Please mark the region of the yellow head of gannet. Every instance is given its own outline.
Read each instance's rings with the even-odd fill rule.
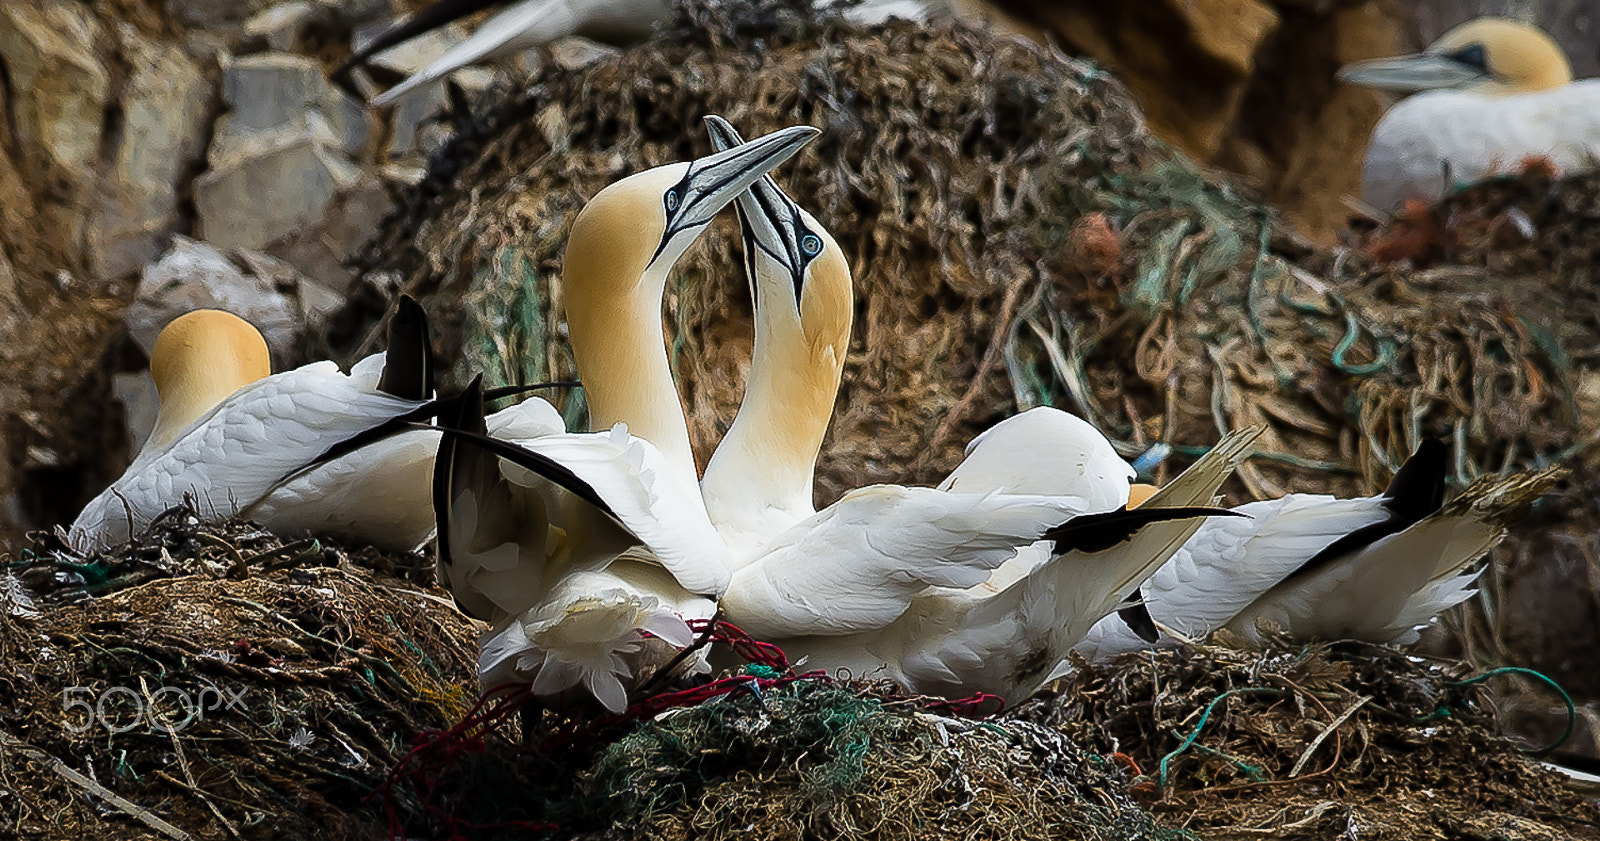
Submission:
[[[150,368],[159,395],[160,407],[153,431],[144,446],[151,450],[166,447],[186,428],[243,386],[270,375],[270,358],[265,340],[255,327],[241,318],[225,311],[204,309],[187,313],[170,322],[159,334],[151,354]]]
[[[1493,96],[1527,93],[1557,88],[1573,81],[1568,58],[1554,40],[1536,26],[1508,19],[1489,17],[1472,20],[1450,30],[1421,53],[1357,63],[1342,68],[1338,75],[1342,82],[1405,93],[1441,89],[1458,89]]]
[[[698,480],[684,416],[665,350],[661,309],[668,272],[718,212],[771,168],[789,158],[819,132],[808,125],[788,128],[688,163],[669,164],[627,177],[605,188],[588,203],[574,222],[564,259],[563,283],[571,346],[588,401],[592,429],[602,429],[626,422],[630,432],[651,442],[666,456],[680,480],[692,489]]]
[[[767,176],[761,177],[737,201],[746,270],[754,304],[756,331],[747,386],[736,418],[708,464],[701,488],[709,513],[737,558],[753,550],[775,535],[813,513],[813,468],[836,401],[852,327],[854,302],[851,270],[838,244],[813,216],[798,206]],[[729,149],[743,142],[737,132],[721,117],[706,117],[714,148]]]

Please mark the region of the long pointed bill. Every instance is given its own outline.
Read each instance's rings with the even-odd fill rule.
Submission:
[[[745,270],[752,287],[752,299],[756,301],[755,288],[758,252],[764,253],[790,273],[797,302],[803,285],[803,276],[806,263],[799,242],[802,223],[798,206],[778,187],[770,175],[763,175],[738,197],[737,208],[744,247]],[[714,148],[720,150],[730,149],[743,142],[742,137],[726,120],[716,115],[707,115],[705,122]]]
[[[706,226],[718,212],[768,172],[789,158],[820,132],[811,126],[796,126],[780,130],[732,148],[693,161],[682,179],[668,194],[668,220],[660,245],[652,259],[659,256],[678,234]]]
[[[1341,68],[1335,76],[1343,82],[1381,90],[1408,93],[1430,90],[1454,88],[1488,78],[1483,70],[1445,56],[1425,53],[1354,63]]]

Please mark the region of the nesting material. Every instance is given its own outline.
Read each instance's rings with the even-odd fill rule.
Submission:
[[[247,523],[201,524],[189,510],[177,509],[128,546],[87,559],[56,553],[47,541],[7,560],[15,590],[29,599],[29,610],[0,609],[0,691],[6,700],[0,727],[0,823],[28,838],[381,838],[385,824],[381,806],[368,799],[420,731],[451,725],[476,701],[474,628],[440,593],[395,576],[395,564],[418,564],[418,558],[391,558],[313,540],[283,541]]]

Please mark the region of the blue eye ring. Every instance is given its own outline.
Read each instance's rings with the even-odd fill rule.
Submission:
[[[814,234],[807,234],[800,239],[800,246],[802,253],[809,257],[814,257],[821,253],[823,246],[821,238]]]
[[[666,192],[664,199],[666,209],[669,213],[677,210],[680,204],[680,200],[677,189],[675,188]]]

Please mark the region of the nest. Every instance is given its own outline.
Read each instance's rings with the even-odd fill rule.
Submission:
[[[1530,760],[1498,733],[1485,687],[1492,674],[1474,674],[1461,662],[1425,659],[1384,647],[1351,643],[1293,646],[1278,638],[1264,652],[1197,646],[1124,655],[1104,665],[1083,663],[1048,696],[1034,699],[1013,713],[1021,718],[1066,729],[1097,750],[1125,752],[1147,772],[1140,786],[1153,813],[1209,837],[1320,838],[1348,837],[1526,839],[1600,837],[1600,807],[1566,787],[1563,780]]]
[[[7,758],[0,773],[0,823],[28,838],[382,838],[383,811],[368,799],[420,731],[449,726],[476,701],[474,629],[441,595],[379,570],[420,560],[354,552],[314,540],[283,541],[248,523],[203,524],[185,508],[165,515],[134,543],[85,560],[52,549],[48,539],[24,551],[2,579],[10,598],[0,599],[0,690],[6,699],[0,751]]]

